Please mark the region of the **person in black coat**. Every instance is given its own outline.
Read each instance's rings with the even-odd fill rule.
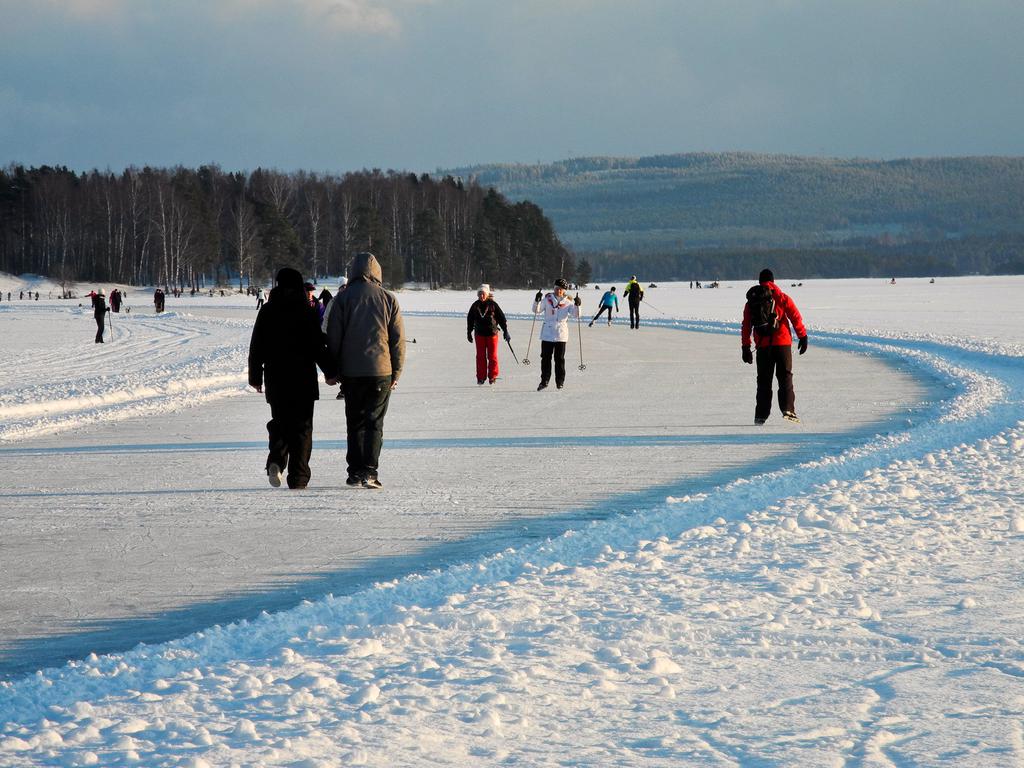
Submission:
[[[301,274],[294,269],[284,268],[277,273],[276,284],[257,316],[251,338],[248,361],[249,384],[258,392],[264,392],[271,409],[271,419],[268,423],[269,449],[266,467],[270,484],[278,488],[286,468],[288,488],[305,489],[311,476],[309,461],[312,445],[312,426],[314,403],[319,397],[317,365],[328,379],[335,377],[334,363],[329,359],[317,311],[309,306]]]
[[[105,320],[106,314],[109,310],[106,304],[104,291],[100,290],[92,297],[92,303],[94,312],[94,316],[97,326],[97,330],[95,338],[95,343],[104,343],[103,337],[105,326]]]

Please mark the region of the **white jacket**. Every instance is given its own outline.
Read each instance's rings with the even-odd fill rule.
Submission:
[[[552,342],[567,342],[569,338],[568,320],[571,316],[577,318],[581,315],[579,309],[567,295],[560,300],[552,292],[545,295],[540,302],[534,302],[533,307],[534,314],[544,313],[544,320],[541,332],[541,340]]]

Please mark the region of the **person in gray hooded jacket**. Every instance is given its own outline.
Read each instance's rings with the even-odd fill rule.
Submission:
[[[402,317],[396,297],[383,288],[381,267],[372,253],[358,253],[350,264],[346,290],[335,297],[326,325],[328,351],[335,364],[344,387],[347,433],[348,485],[379,489],[378,466],[383,437],[383,424],[391,392],[397,385],[403,368],[405,345]]]

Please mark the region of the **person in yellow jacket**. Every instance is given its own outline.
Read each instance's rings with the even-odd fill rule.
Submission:
[[[637,280],[636,275],[633,275],[624,290],[623,294],[628,301],[630,316],[630,329],[639,329],[639,305],[643,298],[644,293],[642,288]]]

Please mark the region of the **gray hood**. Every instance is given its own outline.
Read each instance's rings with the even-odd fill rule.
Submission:
[[[382,284],[382,271],[379,263],[373,254],[369,252],[360,252],[354,257],[348,271],[348,279],[352,281],[360,279],[367,279],[372,280],[378,284]]]

